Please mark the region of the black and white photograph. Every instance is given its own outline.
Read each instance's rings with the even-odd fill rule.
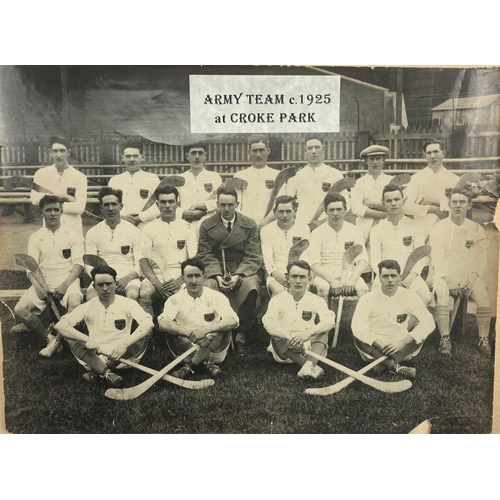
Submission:
[[[140,65],[130,66],[0,65],[0,309],[5,431],[14,434],[484,434],[492,433],[495,342],[498,297],[500,153],[500,68],[465,67]]]

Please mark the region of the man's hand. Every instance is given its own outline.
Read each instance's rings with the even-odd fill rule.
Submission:
[[[58,200],[61,202],[75,202],[76,200],[77,199],[73,196],[67,195],[68,194],[63,194],[58,196]]]
[[[433,205],[439,207],[440,205],[440,200],[432,198],[422,198],[422,200],[418,203],[421,205]]]
[[[308,339],[309,341],[310,335],[306,332],[294,332],[289,344],[291,349],[298,353],[302,353],[304,349],[303,345]]]
[[[342,288],[343,288],[340,283],[340,279],[338,278],[332,278],[334,279],[329,280],[330,288],[334,296],[336,297],[342,294]]]
[[[171,278],[166,281],[162,283],[162,289],[168,296],[172,295],[178,291],[179,289],[174,279]]]
[[[130,214],[126,215],[122,215],[121,218],[121,219],[126,221],[136,226],[141,222],[140,218],[139,218],[138,214]]]
[[[116,293],[120,295],[124,295],[125,294],[125,290],[128,284],[132,279],[132,278],[123,277],[116,282]]]
[[[309,222],[308,225],[310,229],[311,232],[322,225],[326,220],[327,219],[322,219],[324,220],[317,220]]]
[[[382,348],[382,352],[386,355],[392,357],[393,357],[398,353],[404,349],[408,344],[409,343],[404,340],[399,340],[401,341],[390,342],[385,344]]]
[[[86,348],[89,350],[91,355],[94,355],[99,354],[100,350],[100,348],[99,346],[93,339],[89,338],[88,339],[85,344]]]
[[[163,289],[162,287],[162,283],[158,281],[158,283],[154,284],[154,286],[157,292],[162,299],[163,297],[163,300],[167,300],[169,296]]]
[[[124,343],[119,343],[121,344],[116,345],[109,354],[108,356],[111,361],[117,361],[126,353],[128,346]]]
[[[66,285],[63,283],[61,283],[52,293],[53,297],[58,300],[61,300],[64,296],[65,295],[68,288],[68,285]]]
[[[341,290],[342,295],[347,296],[351,296],[355,295],[355,287],[356,281],[351,278],[341,287],[342,292]]]
[[[35,288],[35,291],[39,299],[45,301],[46,303],[49,299],[50,290],[48,288],[44,288],[40,286],[37,286],[33,288]]]
[[[288,289],[289,287],[289,283],[285,275],[279,271],[273,271],[271,274],[271,276],[277,280],[279,284]]]
[[[471,272],[465,284],[462,286],[461,291],[466,294],[470,293],[478,276],[475,272]]]
[[[187,210],[183,212],[182,218],[188,222],[199,220],[204,216],[205,216],[207,212],[206,211],[194,210]]]
[[[225,282],[221,276],[217,276],[217,280],[219,284],[220,290],[226,293],[229,292],[233,290],[238,286],[241,279],[240,275],[233,275],[229,281]]]

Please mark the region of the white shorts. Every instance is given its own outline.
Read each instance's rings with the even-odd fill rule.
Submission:
[[[23,296],[25,298],[35,305],[36,308],[43,312],[48,305],[48,303],[40,299],[39,298],[33,286],[31,286],[25,293]],[[83,295],[80,289],[79,282],[77,278],[68,288],[64,296],[59,302],[67,309],[67,301],[69,296],[74,294],[79,296],[82,301]]]

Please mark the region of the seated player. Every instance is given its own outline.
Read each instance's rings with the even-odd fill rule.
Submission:
[[[50,357],[61,348],[60,335],[52,335],[43,324],[38,316],[47,306],[49,302],[49,295],[60,302],[70,312],[81,303],[83,298],[79,285],[78,278],[83,268],[83,242],[80,235],[76,230],[61,224],[62,205],[57,196],[46,195],[40,199],[39,207],[44,221],[44,226],[30,236],[28,244],[28,254],[35,259],[46,282],[48,289],[44,288],[28,270],[28,278],[32,285],[21,297],[14,310],[16,317],[20,319],[24,325],[16,325],[11,331],[16,333],[28,330],[38,334],[47,342],[47,346],[38,353],[44,357]]]
[[[165,300],[179,290],[176,280],[181,274],[180,263],[187,259],[195,256],[197,249],[197,243],[196,232],[190,223],[176,217],[176,213],[179,206],[179,194],[177,188],[170,186],[165,186],[155,189],[156,203],[160,211],[160,218],[146,225],[142,232],[140,266],[145,278],[141,284],[139,302],[144,309],[153,316],[153,302],[158,298]],[[146,247],[151,248],[164,257],[166,264],[166,269],[161,269],[158,262],[154,262],[144,257],[142,250]]]
[[[195,343],[201,347],[192,357],[185,358],[183,367],[172,373],[173,376],[184,379],[188,378],[196,371],[203,368],[210,377],[215,377],[220,374],[221,370],[217,365],[224,361],[230,342],[232,330],[238,326],[239,322],[237,314],[232,309],[226,296],[219,292],[204,286],[206,277],[204,263],[197,258],[185,260],[181,265],[182,275],[186,286],[166,302],[163,312],[158,319],[160,329],[166,332],[167,344],[174,355],[178,356],[190,348]]]
[[[116,270],[118,278],[116,293],[138,301],[140,282],[138,278],[140,273],[139,260],[141,233],[134,225],[121,218],[122,200],[122,191],[108,187],[104,187],[98,192],[98,197],[105,220],[88,230],[86,237],[86,253],[102,257],[110,267]],[[97,295],[92,285],[87,288],[87,302]]]
[[[491,311],[488,292],[481,277],[486,269],[487,257],[487,251],[482,252],[473,262],[469,262],[469,253],[474,243],[485,238],[484,229],[478,224],[466,218],[467,211],[471,208],[472,203],[469,191],[457,188],[453,188],[449,198],[450,217],[438,222],[432,227],[430,235],[431,254],[434,267],[433,289],[436,297],[435,318],[441,337],[439,352],[445,355],[451,355],[449,303],[450,294],[455,296],[459,293],[469,296],[477,305],[476,319],[479,337],[479,350],[485,357],[491,357],[491,349],[488,338],[490,329]],[[473,266],[465,282],[458,282],[467,266]]]
[[[309,262],[315,275],[314,283],[318,295],[328,303],[328,297],[331,290],[336,295],[352,295],[356,293],[358,297],[368,292],[368,287],[361,277],[368,263],[368,258],[364,246],[365,240],[360,229],[344,220],[347,207],[345,198],[338,193],[325,197],[324,202],[325,211],[329,222],[312,231],[309,252]],[[360,244],[363,248],[363,252],[354,259],[354,268],[349,274],[345,282],[341,283],[342,262],[345,251],[355,244]]]
[[[290,288],[287,292],[278,294],[271,298],[267,311],[263,318],[264,327],[271,337],[271,343],[268,349],[272,354],[274,359],[280,363],[294,363],[302,367],[296,375],[301,378],[318,379],[324,375],[324,370],[316,365],[317,359],[303,355],[305,347],[322,356],[327,356],[328,331],[335,326],[335,315],[333,311],[329,310],[324,300],[306,290],[311,276],[311,268],[307,262],[300,260],[287,265],[287,270],[289,277]]]
[[[389,259],[396,260],[403,270],[410,255],[414,249],[425,244],[425,236],[419,224],[402,213],[406,201],[402,189],[398,186],[387,185],[383,188],[382,203],[387,212],[387,219],[381,221],[371,229],[370,238],[371,265],[376,273],[380,261]],[[429,288],[420,275],[423,268],[427,263],[427,259],[422,259],[400,284],[416,293],[428,308],[432,298]],[[372,289],[380,285],[378,275],[373,282]]]
[[[91,273],[97,296],[62,317],[55,327],[64,337],[74,355],[87,371],[83,376],[84,380],[88,382],[96,382],[100,377],[113,387],[118,387],[122,381],[122,377],[112,372],[112,369],[128,368],[128,366],[120,363],[120,358],[128,359],[138,363],[147,349],[148,339],[153,327],[152,318],[134,300],[116,295],[116,271],[108,266],[100,266],[93,269]],[[75,325],[83,321],[86,325],[89,332],[88,336],[75,329]],[[131,329],[133,320],[137,321],[138,327],[131,333]]]
[[[434,330],[435,326],[432,316],[419,297],[415,293],[400,286],[400,278],[401,270],[397,260],[383,260],[378,265],[380,286],[361,297],[354,312],[351,325],[354,338],[354,343],[363,361],[371,361],[385,355],[390,357],[382,363],[386,368],[409,379],[414,379],[416,375],[416,368],[402,365],[400,363],[411,359],[419,353],[427,336]]]
[[[284,195],[277,198],[273,210],[277,220],[263,227],[260,234],[263,258],[266,271],[268,276],[266,282],[268,290],[271,296],[275,295],[284,291],[288,286],[288,282],[286,276],[286,267],[288,263],[289,250],[294,244],[303,239],[309,240],[310,236],[310,231],[308,226],[304,224],[300,225],[296,224],[295,217],[297,211],[298,205],[296,198]],[[305,255],[303,260],[308,260]]]

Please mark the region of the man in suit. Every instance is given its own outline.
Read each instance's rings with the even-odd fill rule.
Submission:
[[[240,324],[235,340],[235,346],[236,354],[241,357],[246,356],[246,337],[255,308],[261,283],[259,272],[262,266],[262,255],[256,223],[251,219],[236,211],[238,200],[236,190],[222,186],[217,190],[217,201],[218,213],[203,221],[200,227],[200,231],[197,257],[201,259],[206,266],[207,284],[210,288],[223,292],[228,296],[232,308],[238,313]]]

